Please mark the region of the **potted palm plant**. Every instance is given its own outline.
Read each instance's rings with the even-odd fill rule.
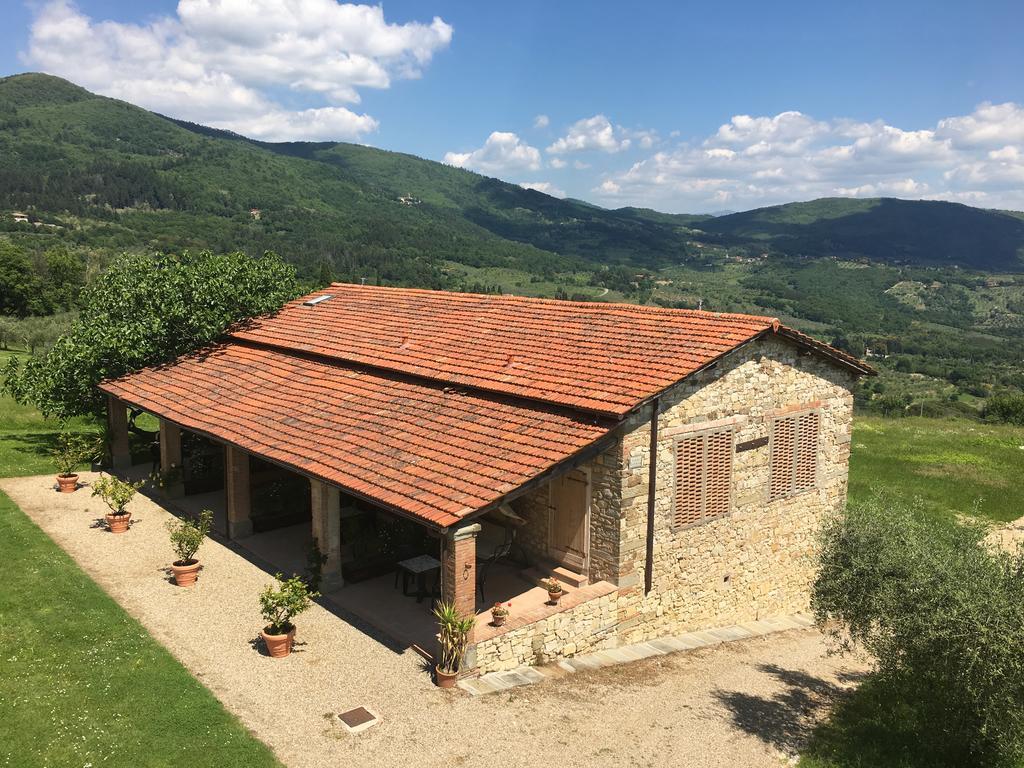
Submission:
[[[177,586],[190,587],[194,585],[200,565],[195,556],[212,525],[213,513],[209,510],[203,510],[197,518],[180,520],[173,518],[166,523],[169,533],[172,547],[178,559],[170,565]]]
[[[274,576],[278,583],[276,588],[269,584],[260,595],[261,613],[267,624],[260,633],[270,656],[277,658],[286,657],[291,651],[295,633],[295,628],[292,622],[293,618],[310,607],[312,598],[317,597],[319,593],[310,591],[301,577],[296,576],[286,579],[279,573]]]
[[[460,615],[452,602],[439,602],[433,611],[439,625],[439,661],[436,667],[436,682],[439,687],[450,688],[454,686],[467,649],[472,631],[475,624],[475,616],[471,614],[466,616]]]
[[[108,475],[96,480],[92,485],[92,495],[100,497],[111,511],[104,516],[111,533],[125,533],[128,529],[131,516],[131,512],[126,510],[126,506],[132,499],[138,490],[144,485],[144,481],[130,483]]]
[[[52,453],[58,472],[56,479],[60,493],[71,493],[77,490],[79,476],[75,471],[78,465],[94,459],[99,452],[96,439],[90,437],[86,435],[62,431],[58,438],[58,442]]]
[[[557,605],[563,594],[563,589],[561,583],[555,578],[541,579],[541,586],[547,590],[550,604]]]

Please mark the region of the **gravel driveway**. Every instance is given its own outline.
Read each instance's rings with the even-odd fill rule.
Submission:
[[[865,668],[860,661],[825,657],[821,636],[814,630],[796,630],[569,676],[497,694],[476,697],[435,689],[417,654],[392,650],[370,634],[318,605],[299,618],[297,651],[283,661],[261,655],[253,645],[261,625],[256,595],[271,577],[231,549],[210,540],[199,553],[205,568],[195,589],[181,589],[168,582],[164,570],[172,558],[164,525],[170,514],[145,496],[132,501],[134,525],[128,534],[115,536],[93,525],[104,509],[86,488],[67,496],[52,491],[50,476],[0,480],[0,487],[93,578],[136,618],[289,766],[471,766],[498,763],[515,766],[567,763],[575,766],[777,766],[796,752],[812,725]],[[364,704],[381,715],[381,724],[361,734],[350,735],[328,715]]]

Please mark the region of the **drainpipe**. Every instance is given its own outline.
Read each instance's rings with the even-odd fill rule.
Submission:
[[[655,398],[652,402],[652,412],[650,426],[649,468],[648,489],[648,505],[646,539],[645,584],[644,595],[648,594],[652,590],[654,545],[656,484],[657,478],[657,454],[659,398]]]

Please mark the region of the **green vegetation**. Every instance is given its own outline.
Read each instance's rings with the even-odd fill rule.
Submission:
[[[1024,516],[1024,505],[1018,491],[1019,480],[1024,469],[1024,428],[1004,425],[980,424],[961,419],[933,419],[921,418],[891,419],[857,416],[854,423],[850,479],[850,500],[856,503],[863,503],[878,491],[885,490],[909,503],[914,498],[921,498],[921,509],[937,520],[949,521],[959,514],[975,514],[986,521],[1005,522]]]
[[[312,606],[311,598],[318,597],[319,593],[311,592],[305,581],[298,575],[286,578],[279,573],[275,575],[277,586],[267,585],[259,597],[262,617],[267,623],[267,633],[276,635],[285,634],[294,628],[292,619]]]
[[[869,686],[855,694],[831,725],[821,730],[808,751],[824,765],[1016,765],[1024,758],[1024,651],[1019,641],[1024,629],[1024,548],[1012,554],[982,546],[985,528],[975,523],[938,522],[917,504],[907,504],[885,495],[849,507],[845,516],[826,525],[820,569],[811,598],[815,616],[838,649],[857,647],[867,651],[877,664]],[[850,740],[851,734],[875,732],[871,741]],[[867,715],[863,723],[848,719],[864,710]],[[876,715],[879,710],[889,712],[888,723]]]
[[[0,715],[4,723],[4,737],[0,742],[0,763],[14,766],[75,765],[251,767],[280,765],[269,750],[246,731],[201,684],[91,580],[4,495],[0,493],[0,559],[13,581],[0,594],[0,611],[6,648],[0,656]]]
[[[12,357],[5,369],[5,385],[18,401],[35,404],[44,413],[62,418],[103,413],[104,401],[97,387],[101,380],[154,364],[165,362],[215,341],[230,324],[276,309],[299,292],[292,268],[270,253],[257,260],[238,253],[221,255],[187,253],[179,257],[124,256],[117,260],[83,291],[81,314],[70,329],[43,355],[35,357],[22,366]]]

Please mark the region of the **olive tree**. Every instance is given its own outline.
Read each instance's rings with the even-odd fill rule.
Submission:
[[[917,715],[913,727],[920,730],[920,740],[945,764],[991,764],[1020,759],[1024,749],[1024,549],[1011,553],[996,550],[984,543],[985,528],[978,524],[939,521],[925,512],[919,501],[909,504],[885,496],[849,508],[847,513],[825,525],[820,567],[811,599],[816,619],[842,651],[858,645],[875,658],[877,682]]]
[[[101,380],[172,359],[218,339],[229,325],[250,317],[269,312],[300,293],[293,268],[271,253],[255,259],[242,254],[185,253],[179,256],[126,255],[115,261],[81,293],[81,313],[69,329],[45,353],[22,364],[13,358],[5,370],[4,380],[7,391],[20,402],[34,404],[44,414],[61,418],[102,412],[103,401],[96,387]]]

